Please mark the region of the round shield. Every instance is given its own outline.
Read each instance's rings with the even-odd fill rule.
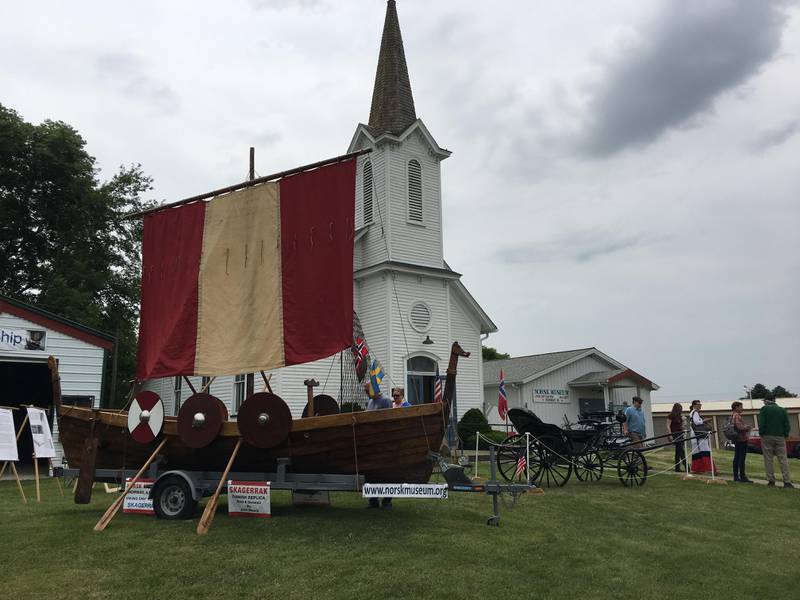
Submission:
[[[329,395],[321,394],[314,397],[314,416],[323,416],[337,414],[340,412],[338,402]],[[304,418],[308,416],[308,404],[305,405],[302,416]]]
[[[163,404],[158,394],[151,391],[142,391],[137,394],[131,403],[128,413],[128,430],[135,441],[144,444],[152,442],[161,432],[164,420],[164,413]]]
[[[177,421],[178,434],[183,442],[191,448],[202,448],[208,445],[219,435],[223,422],[227,420],[227,410],[222,402],[217,398],[207,393],[197,393],[190,396],[180,408]]]
[[[248,444],[257,448],[265,449],[272,448],[279,445],[286,439],[291,428],[292,418],[290,409],[280,397],[274,394],[263,392],[254,394],[247,398],[240,408],[237,417],[238,427],[241,435]]]

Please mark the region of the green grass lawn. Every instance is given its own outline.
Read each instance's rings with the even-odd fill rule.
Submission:
[[[662,470],[674,465],[674,449],[662,449],[657,451],[647,453],[648,465],[657,470]],[[766,480],[763,456],[760,454],[748,453],[745,465],[745,472],[748,478]],[[713,458],[721,474],[730,477],[732,472],[733,450],[720,450],[713,453]],[[789,458],[788,463],[793,482],[800,487],[800,460]],[[779,463],[775,459],[774,468],[778,484],[782,484],[782,479]]]
[[[195,533],[196,521],[166,522],[143,516],[120,514],[103,533],[93,533],[93,526],[114,497],[97,488],[91,505],[78,506],[59,496],[52,481],[44,481],[42,503],[21,504],[14,482],[0,482],[0,596],[4,598],[346,598],[578,598],[797,598],[800,594],[797,520],[800,491],[738,485],[711,485],[662,475],[651,479],[640,489],[626,489],[612,476],[590,485],[571,480],[564,488],[522,497],[513,512],[501,507],[501,527],[489,528],[484,523],[492,511],[488,495],[453,493],[448,500],[396,500],[393,511],[364,510],[366,501],[355,494],[334,494],[331,508],[293,508],[286,492],[273,493],[273,519],[237,519],[226,516],[224,498],[209,535],[200,538]],[[25,482],[26,492],[33,496],[33,482]]]

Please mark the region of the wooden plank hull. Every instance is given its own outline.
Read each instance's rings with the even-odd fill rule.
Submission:
[[[288,471],[298,473],[361,474],[368,482],[427,483],[432,471],[432,463],[428,456],[428,451],[439,452],[447,422],[442,404],[427,404],[413,407],[341,414],[293,420],[288,438],[279,447],[263,450],[243,445],[233,465],[233,470],[243,472],[276,472],[278,458],[290,458]],[[98,444],[95,468],[100,469],[138,469],[155,449],[161,438],[149,444],[139,444],[132,439],[127,430],[127,413],[64,406],[60,415],[60,438],[70,468],[80,468],[85,440],[91,435],[92,421],[96,421],[94,431]],[[188,448],[177,435],[177,418],[166,416],[162,435],[168,440],[162,451],[165,461],[159,465],[159,470],[180,469],[202,471],[223,471],[239,436],[237,424],[231,421],[224,424],[221,434],[207,447],[200,449]]]

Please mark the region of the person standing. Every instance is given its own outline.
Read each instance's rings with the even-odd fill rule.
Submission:
[[[744,422],[741,416],[743,409],[743,404],[739,401],[734,401],[731,406],[732,411],[731,420],[738,434],[734,444],[733,475],[734,482],[753,483],[745,476],[745,464],[747,452],[749,433],[752,427]]]
[[[640,448],[643,446],[642,441],[646,436],[645,416],[642,410],[642,399],[635,395],[632,399],[633,405],[625,409],[624,414],[626,418],[623,428],[623,432],[631,438],[631,447],[636,448]]]
[[[787,411],[776,404],[774,398],[763,398],[764,405],[761,409],[758,416],[759,430],[762,443],[762,449],[768,486],[775,486],[774,464],[773,460],[776,455],[778,458],[785,488],[793,488],[788,465],[785,441],[790,431],[790,425]]]
[[[396,408],[407,407],[411,406],[410,402],[406,401],[404,397],[404,392],[403,388],[397,387],[392,389],[392,408]]]
[[[702,405],[701,400],[693,400],[691,404],[691,410],[689,418],[691,433],[691,448],[692,458],[691,469],[692,473],[710,473],[714,471],[711,457],[710,438],[709,434],[710,428],[708,423],[711,419],[704,419],[700,412]]]
[[[369,398],[367,405],[367,411],[383,409],[388,409],[392,407],[392,402],[379,391],[375,391],[369,383],[364,385],[364,390]],[[392,509],[392,497],[386,497],[380,498],[376,497],[368,498],[368,504],[367,508],[378,508],[381,506],[385,509]]]
[[[681,403],[675,403],[671,411],[668,416],[668,430],[671,434],[671,438],[675,444],[674,469],[677,473],[685,470],[686,466],[686,459],[684,445],[684,437],[682,407]]]

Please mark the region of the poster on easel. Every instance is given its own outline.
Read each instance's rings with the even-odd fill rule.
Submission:
[[[7,409],[0,409],[0,462],[10,461],[15,462],[19,460],[13,414],[11,410]]]
[[[31,433],[33,441],[34,458],[55,458],[56,454],[46,414],[44,410],[32,407],[27,408],[28,413]]]

